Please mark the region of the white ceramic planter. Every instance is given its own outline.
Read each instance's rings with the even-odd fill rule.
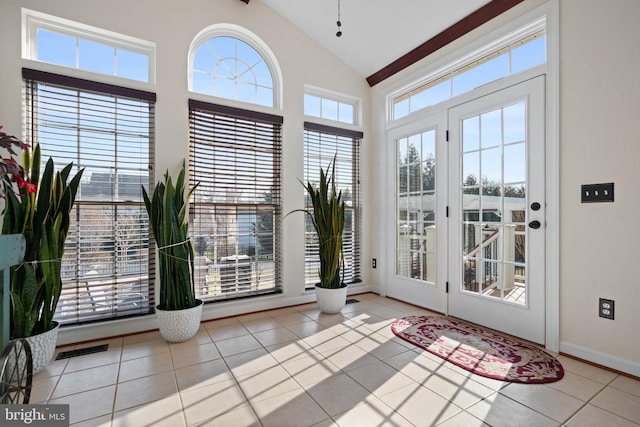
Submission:
[[[46,332],[25,338],[29,344],[31,349],[33,361],[33,375],[34,375],[41,371],[54,357],[59,327],[59,323],[54,321],[54,328],[53,328]]]
[[[202,300],[197,300],[198,304],[194,307],[188,309],[178,310],[162,310],[156,307],[156,312],[159,323],[160,334],[166,341],[174,343],[186,341],[192,338],[197,332],[200,327],[203,304]]]
[[[316,297],[318,306],[323,313],[330,314],[335,314],[340,312],[344,307],[346,303],[347,291],[347,284],[340,288],[332,289],[322,288],[316,285]]]

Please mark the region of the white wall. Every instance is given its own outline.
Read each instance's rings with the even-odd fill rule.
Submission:
[[[640,15],[640,2],[636,0],[559,0],[559,137],[557,142],[559,149],[559,348],[561,352],[640,376],[640,250],[636,216],[640,209],[636,173],[640,156],[640,119],[640,35],[637,19]],[[372,89],[372,119],[376,149],[371,160],[372,171],[384,166],[385,122],[383,104],[385,94],[408,83],[444,59],[546,2],[529,0]],[[386,201],[379,197],[368,210],[377,213],[370,219],[373,231],[371,257],[393,256],[393,242],[385,242],[385,228],[393,224],[382,215]],[[580,199],[580,184],[615,182],[615,203],[581,204]],[[600,297],[615,300],[615,321],[598,318],[597,304]],[[376,270],[371,283],[382,291],[386,271]],[[371,186],[384,185],[384,174],[378,179]]]
[[[283,111],[270,111],[284,116],[283,135],[283,211],[287,212],[303,205],[303,190],[297,179],[303,176],[303,86],[307,84],[361,98],[365,107],[364,118],[368,116],[369,90],[366,80],[316,44],[258,0],[252,0],[249,5],[236,0],[191,0],[187,2],[148,0],[112,0],[108,1],[86,0],[0,0],[0,118],[0,122],[9,133],[19,135],[21,127],[21,67],[43,67],[21,59],[21,6],[30,9],[154,42],[157,46],[157,84],[152,90],[157,93],[156,116],[156,173],[159,177],[166,169],[177,170],[183,157],[188,157],[187,55],[190,43],[199,31],[215,23],[232,23],[246,28],[264,41],[275,55],[283,75]],[[293,215],[285,219],[283,241],[283,295],[210,305],[205,308],[204,318],[215,318],[274,307],[290,305],[315,300],[313,292],[304,292],[304,272],[303,215]],[[157,328],[153,315],[143,319],[120,321],[84,327],[62,328],[59,344],[142,330]],[[367,291],[365,270],[364,284],[350,287],[350,293]],[[367,130],[365,121],[362,157],[366,158]],[[365,248],[368,239],[365,234]]]
[[[636,0],[617,0],[606,2],[595,0],[561,0],[561,9],[561,145],[561,346],[561,350],[590,357],[601,363],[629,365],[625,370],[640,375],[640,308],[640,266],[637,215],[640,211],[637,171],[640,158],[640,119],[640,31],[638,25],[640,3]],[[580,186],[586,183],[615,182],[615,203],[580,204]],[[598,318],[597,307],[599,297],[615,299],[615,321]]]

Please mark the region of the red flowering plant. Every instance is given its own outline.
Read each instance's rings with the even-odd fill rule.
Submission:
[[[8,134],[2,131],[3,126],[0,126],[0,146],[8,153],[9,157],[0,157],[0,197],[6,200],[5,188],[12,188],[12,183],[16,182],[19,188],[26,188],[28,195],[37,192],[37,185],[29,182],[29,178],[23,166],[13,158],[17,156],[16,149],[25,150],[29,150],[30,146],[16,137]]]

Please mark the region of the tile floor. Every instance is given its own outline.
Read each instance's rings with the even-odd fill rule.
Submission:
[[[465,426],[640,426],[640,382],[560,355],[566,374],[561,381],[545,385],[509,384],[473,375],[395,337],[388,326],[394,319],[411,314],[428,314],[425,310],[372,294],[355,295],[359,302],[347,305],[340,315],[321,315],[314,304],[274,310],[203,323],[196,337],[186,343],[168,344],[155,332],[102,341],[91,345],[109,343],[108,351],[54,362],[34,378],[31,403],[69,403],[72,426],[150,427],[163,426],[275,426],[318,426]]]

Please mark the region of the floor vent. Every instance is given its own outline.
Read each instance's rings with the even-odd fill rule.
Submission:
[[[103,345],[101,345],[80,349],[72,350],[59,353],[55,360],[65,359],[85,355],[97,353],[106,351],[108,347],[108,343]]]
[[[346,302],[346,304],[350,304],[359,302],[359,300],[355,299],[347,299]]]

